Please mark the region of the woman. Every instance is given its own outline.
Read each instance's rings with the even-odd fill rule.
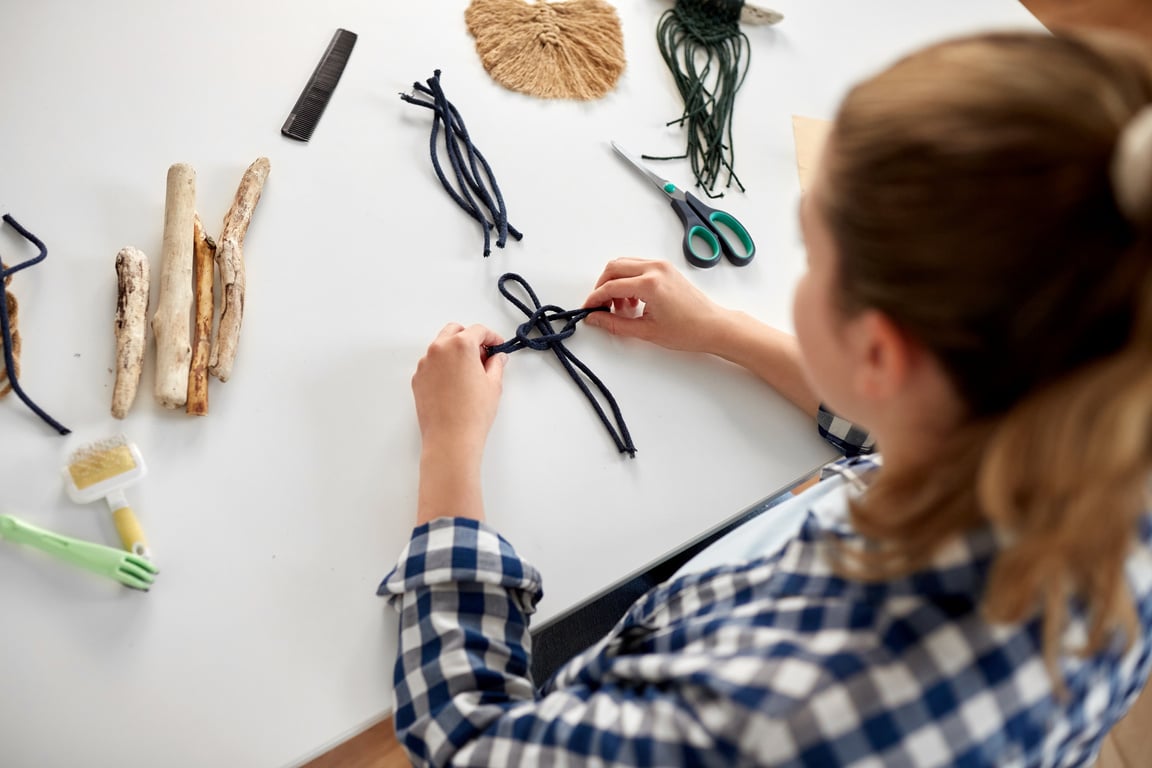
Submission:
[[[412,380],[423,439],[417,530],[381,590],[402,613],[395,723],[416,763],[478,765],[685,764],[1081,765],[1093,760],[1104,732],[1123,714],[1148,677],[1152,635],[1152,526],[1145,512],[1152,459],[1152,54],[1117,40],[999,33],[945,42],[910,56],[850,91],[836,118],[818,176],[800,208],[809,264],[795,295],[796,340],[713,304],[667,263],[620,259],[609,264],[585,304],[613,308],[590,316],[586,324],[674,348],[716,354],[753,370],[810,413],[821,404],[871,432],[885,460],[847,460],[796,502],[806,508],[797,532],[782,546],[756,548],[759,534],[738,529],[718,554],[708,551],[635,604],[611,635],[563,667],[538,693],[529,677],[528,616],[540,594],[540,576],[482,521],[479,462],[498,401],[504,356],[484,357],[483,348],[501,340],[485,327],[448,325],[431,346]]]

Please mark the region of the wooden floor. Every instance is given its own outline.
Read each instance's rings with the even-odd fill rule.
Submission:
[[[1053,30],[1069,28],[1116,28],[1140,34],[1152,41],[1152,0],[1020,0],[1044,25]],[[395,737],[392,722],[388,719],[372,727],[307,764],[304,768],[404,768],[410,764]],[[1143,696],[1141,703],[1147,715],[1152,715],[1152,696]],[[1101,765],[1116,751],[1111,742],[1104,751]],[[1124,759],[1125,755],[1114,765],[1135,767],[1140,764]],[[1152,717],[1138,716],[1144,723],[1152,722]],[[1144,753],[1121,749],[1133,756]],[[1142,740],[1146,743],[1150,740],[1146,737]]]
[[[307,764],[304,768],[407,768],[410,764],[404,751],[397,741],[391,719],[389,718],[338,746]]]

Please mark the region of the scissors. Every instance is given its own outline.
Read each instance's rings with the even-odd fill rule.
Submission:
[[[683,251],[688,262],[700,268],[710,268],[719,263],[721,253],[736,266],[747,266],[755,256],[755,246],[750,235],[740,221],[727,212],[711,208],[690,193],[683,191],[673,183],[660,177],[613,141],[611,146],[619,156],[626,160],[664,192],[684,226]],[[726,234],[725,228],[734,234],[743,248],[736,248]],[[695,240],[701,240],[709,252],[702,255],[697,249]]]

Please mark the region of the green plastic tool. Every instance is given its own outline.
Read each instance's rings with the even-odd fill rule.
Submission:
[[[63,561],[117,581],[131,588],[147,591],[152,584],[158,570],[152,562],[145,558],[123,550],[67,537],[34,526],[9,515],[0,515],[0,538],[39,549]]]

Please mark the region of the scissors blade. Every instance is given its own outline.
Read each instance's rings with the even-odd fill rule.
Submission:
[[[683,194],[675,184],[654,173],[637,158],[625,150],[614,141],[610,141],[612,148],[619,156],[626,160],[639,172],[668,196],[683,200]]]

